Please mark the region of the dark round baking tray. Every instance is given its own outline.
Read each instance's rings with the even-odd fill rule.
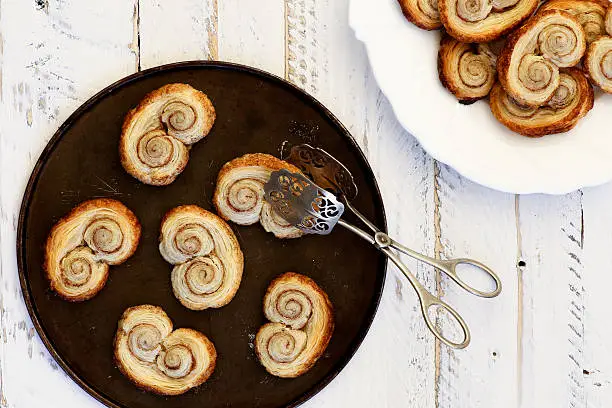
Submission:
[[[109,407],[135,408],[154,407],[292,407],[301,404],[326,386],[344,367],[360,345],[373,320],[382,292],[386,270],[386,259],[368,243],[340,228],[328,236],[309,236],[294,240],[278,240],[258,226],[240,227],[232,225],[245,255],[245,270],[240,289],[231,303],[224,308],[197,312],[186,309],[173,297],[169,282],[170,265],[161,258],[157,246],[160,219],[166,211],[180,204],[196,204],[212,211],[211,201],[217,173],[223,163],[248,152],[263,152],[278,155],[284,140],[294,143],[306,142],[324,148],[344,163],[355,176],[360,193],[354,204],[381,228],[386,229],[386,221],[381,197],[373,173],[360,149],[345,127],[322,104],[290,83],[263,71],[231,63],[195,61],[165,65],[134,74],[111,85],[93,97],[74,112],[58,130],[41,154],[28,183],[21,206],[17,242],[19,274],[24,300],[37,332],[55,360],[84,390]],[[110,277],[104,289],[93,299],[80,303],[66,302],[50,291],[42,267],[45,239],[52,225],[78,203],[96,197],[118,198],[136,213],[143,227],[141,242],[134,256],[122,265],[111,267]],[[118,158],[117,145],[123,117],[148,92],[170,82],[188,83],[208,94],[217,109],[217,120],[211,134],[193,147],[188,166],[172,185],[160,188],[141,184],[123,171]],[[145,303],[158,305],[164,308],[177,327],[192,327],[208,335],[216,345],[219,356],[215,372],[205,384],[178,397],[162,397],[139,390],[120,374],[112,359],[112,341],[120,315],[127,307]],[[285,271],[296,271],[312,277],[329,295],[335,309],[336,328],[329,346],[312,370],[297,379],[280,379],[267,374],[259,364],[253,350],[253,336],[265,320],[262,310],[263,293],[272,278]]]

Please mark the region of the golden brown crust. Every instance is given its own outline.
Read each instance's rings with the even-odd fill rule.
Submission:
[[[118,330],[113,340],[113,359],[117,367],[122,374],[138,387],[146,391],[158,394],[159,395],[165,395],[158,392],[158,387],[155,387],[147,383],[132,375],[123,364],[122,358],[119,354],[119,345],[120,341],[119,330]],[[121,324],[124,319],[129,313],[139,309],[145,312],[156,314],[166,314],[161,307],[145,304],[146,305],[133,306],[125,310],[117,326],[121,328]]]
[[[321,296],[325,303],[328,309],[333,311],[333,306],[326,292],[321,289],[315,281],[311,278],[305,275],[294,272],[285,272],[272,280],[266,291],[265,296],[270,296],[273,288],[278,285],[284,282],[291,280],[295,281],[301,285],[307,286],[311,288]],[[333,312],[329,317],[328,321],[332,326],[333,330]]]
[[[77,302],[87,300],[93,297],[104,287],[108,277],[108,266],[120,264],[133,255],[136,250],[141,234],[141,226],[134,213],[123,204],[117,200],[105,198],[100,198],[83,202],[75,207],[55,224],[51,230],[45,244],[44,270],[52,290],[65,300]],[[99,221],[106,221],[108,218],[119,227],[122,235],[121,245],[112,253],[106,253],[96,248],[91,248],[92,243],[87,243],[85,237],[88,228]],[[89,259],[91,271],[89,278],[77,285],[67,283],[68,279],[64,273],[61,263],[68,256],[75,251],[79,251]]]
[[[489,93],[495,81],[496,75],[495,68],[491,61],[489,56],[479,51],[475,44],[468,44],[460,42],[448,35],[444,35],[441,40],[438,55],[438,72],[441,83],[463,103],[470,103],[486,97]]]
[[[418,27],[427,30],[435,30],[441,28],[442,26],[437,8],[437,0],[398,0],[402,11],[407,20],[414,24]],[[427,10],[423,11],[422,7],[423,7]]]
[[[187,165],[189,158],[189,147],[209,134],[216,118],[215,109],[207,95],[186,84],[177,83],[166,85],[147,94],[136,107],[128,112],[123,122],[119,148],[119,153],[122,165],[128,173],[145,184],[160,186],[171,184]],[[183,120],[188,117],[194,121],[186,128],[174,127],[172,117],[179,117]]]
[[[183,153],[176,162],[174,171],[170,174],[163,174],[145,182],[140,178],[144,178],[134,165],[128,154],[128,149],[126,145],[120,145],[119,150],[120,160],[125,170],[133,177],[146,184],[157,186],[163,186],[171,184],[176,179],[179,174],[183,172],[189,160],[189,152],[186,148]]]
[[[603,36],[589,45],[584,61],[583,66],[589,76],[589,80],[595,85],[600,87],[605,93],[612,93],[612,37],[608,36]]]
[[[238,168],[250,166],[254,166],[267,168],[273,171],[284,169],[294,172],[301,172],[297,167],[287,162],[269,154],[261,153],[249,153],[225,163],[218,175],[217,180],[219,180],[232,170]]]
[[[237,239],[232,230],[220,217],[195,205],[184,205],[172,209],[165,214],[162,220],[160,238],[160,252],[166,261],[174,265],[171,275],[171,280],[174,296],[186,307],[193,310],[200,310],[225,306],[233,299],[240,285],[244,266],[244,257]]]
[[[228,220],[240,225],[251,225],[259,221],[266,230],[279,238],[295,238],[303,235],[300,230],[290,225],[271,212],[270,204],[264,201],[264,185],[269,179],[272,172],[283,169],[296,173],[301,173],[298,168],[286,162],[268,154],[254,153],[241,156],[226,163],[219,172],[213,200],[217,212],[223,219]]]
[[[575,16],[582,26],[585,32],[587,44],[605,35],[605,18],[606,8],[609,3],[604,6],[602,1],[578,0],[550,0],[542,5],[538,12],[549,10],[564,10]]]
[[[179,331],[189,334],[203,343],[207,351],[207,355],[211,356],[211,361],[207,367],[205,371],[202,372],[198,378],[196,387],[206,382],[213,373],[216,367],[217,354],[216,349],[212,341],[206,336],[202,333],[193,329],[189,328],[180,328],[175,330],[175,332]]]
[[[515,99],[523,104],[533,106],[541,106],[546,104],[552,97],[559,83],[559,68],[575,66],[579,62],[586,48],[586,41],[584,32],[578,20],[570,14],[562,10],[545,10],[538,13],[509,36],[497,62],[498,79],[505,90]],[[549,27],[562,27],[565,31],[560,35],[573,36],[576,40],[575,46],[569,50],[564,48],[557,54],[551,51],[543,50],[537,43],[545,44],[547,39],[543,34]],[[531,71],[538,72],[538,76],[531,77]],[[567,47],[572,47],[571,41],[567,41]],[[553,36],[555,32],[546,34]]]
[[[136,107],[129,111],[124,120],[122,127],[122,134],[125,133],[134,117],[140,114],[151,104],[167,96],[172,96],[173,94],[187,92],[200,103],[211,120],[207,122],[206,126],[203,128],[204,136],[210,131],[216,118],[216,112],[212,103],[206,94],[200,91],[199,91],[187,84],[179,83],[171,83],[163,86],[146,94]]]
[[[589,0],[596,3],[600,5],[605,8],[606,8],[610,6],[611,2],[610,0]]]
[[[270,322],[263,325],[258,331],[255,341],[255,351],[261,363],[270,374],[284,378],[294,378],[308,372],[324,352],[330,342],[334,328],[333,307],[326,293],[311,278],[292,272],[287,272],[274,279],[269,285],[264,298],[264,313]],[[286,306],[291,303],[291,307]]]
[[[461,17],[458,6],[466,2],[468,0],[438,0],[438,6],[441,20],[447,32],[452,36],[458,40],[467,43],[476,43],[492,41],[506,34],[511,31],[532,15],[538,5],[538,0],[520,0],[512,6],[499,11],[495,11],[492,4],[482,1],[478,3],[480,5],[478,16],[474,15],[471,19],[476,21],[469,21]],[[466,4],[465,9],[471,9]],[[490,8],[486,9],[488,3]]]
[[[540,137],[545,135],[566,132],[573,128],[582,117],[593,107],[594,99],[593,89],[580,69],[568,68],[561,71],[561,84],[549,105],[537,108],[525,107],[518,104],[507,94],[499,83],[494,86],[491,92],[489,100],[492,113],[500,122],[513,131],[528,137]]]
[[[220,217],[196,205],[189,204],[187,205],[181,205],[173,208],[166,212],[162,218],[161,224],[167,223],[168,219],[178,215],[182,213],[193,213],[198,216],[203,218],[207,218],[212,220],[216,220]],[[229,235],[234,235],[232,230],[230,226],[224,222],[219,222],[219,228],[223,229],[224,232]]]
[[[200,332],[189,328],[181,328],[172,330],[172,323],[163,309],[157,306],[147,305],[140,305],[126,309],[118,324],[118,329],[113,342],[113,358],[117,367],[123,375],[138,387],[146,391],[160,395],[171,396],[179,395],[206,382],[215,370],[217,355],[214,345],[207,336]],[[153,316],[167,326],[159,327],[162,331],[159,345],[153,361],[140,361],[136,356],[129,357],[125,355],[130,346],[128,345],[130,333],[125,331],[126,326],[133,329],[143,324],[130,322],[135,314]],[[187,383],[181,383],[182,379],[169,376],[159,369],[161,354],[169,351],[174,345],[164,347],[164,343],[173,337],[187,339],[183,346],[189,348],[189,344],[197,346],[197,350],[191,349],[191,357],[197,360],[192,362],[188,370],[199,370],[189,378]],[[142,371],[135,372],[134,368]],[[143,367],[136,367],[139,363]],[[203,364],[202,359],[206,360]]]

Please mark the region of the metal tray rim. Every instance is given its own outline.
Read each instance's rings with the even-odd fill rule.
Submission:
[[[162,65],[137,72],[118,80],[92,96],[71,114],[56,131],[41,153],[28,180],[22,199],[18,221],[16,247],[18,270],[21,291],[28,313],[41,340],[53,358],[68,376],[87,393],[101,403],[110,408],[128,408],[118,404],[83,380],[58,353],[39,320],[36,308],[31,298],[29,284],[25,275],[25,224],[31,198],[42,168],[65,132],[79,117],[104,97],[115,90],[125,85],[158,72],[176,69],[205,67],[241,71],[275,82],[298,94],[318,109],[341,130],[343,134],[352,144],[365,163],[373,178],[373,182],[377,195],[382,199],[379,186],[370,164],[354,138],[347,129],[328,108],[307,92],[278,76],[260,69],[236,63],[221,61],[193,60]],[[370,306],[370,317],[363,322],[358,336],[353,342],[350,349],[331,372],[300,397],[288,404],[286,408],[297,407],[311,398],[328,385],[347,365],[361,345],[367,334],[376,315],[382,295],[387,271],[388,261],[384,261],[381,270],[377,271],[379,282],[374,301]],[[382,227],[383,231],[387,231],[387,220],[384,205],[382,205],[381,212],[384,225]]]

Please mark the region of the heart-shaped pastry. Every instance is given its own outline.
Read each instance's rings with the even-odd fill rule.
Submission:
[[[146,95],[139,105],[128,113],[123,124],[119,147],[121,163],[128,173],[145,184],[161,186],[171,184],[184,169],[188,163],[190,146],[202,139],[210,132],[216,117],[215,110],[207,95],[186,84],[177,83],[166,85]]]
[[[255,339],[255,350],[261,363],[270,374],[280,377],[291,378],[297,377],[308,371],[316,362],[327,348],[333,332],[334,323],[332,306],[326,293],[311,279],[303,275],[291,272],[287,272],[274,279],[268,288],[264,298],[264,311],[266,318],[271,321],[260,328]]]
[[[281,169],[286,169],[292,172],[301,172],[298,168],[286,162],[268,154],[257,153],[245,155],[232,160],[224,165],[218,175],[216,189],[214,195],[214,204],[219,215],[225,219],[241,225],[251,225],[259,221],[266,231],[271,232],[278,238],[295,238],[303,235],[302,231],[288,223],[273,211],[271,205],[264,200],[264,185],[269,179],[272,172]]]
[[[108,277],[109,265],[120,265],[133,254],[138,244],[141,232],[141,227],[135,215],[127,207],[117,200],[103,198],[91,200],[81,203],[54,225],[46,241],[44,266],[51,288],[64,299],[72,301],[81,301],[89,299],[96,295],[104,286]]]
[[[161,307],[149,305],[141,305],[129,308],[124,312],[119,322],[114,344],[114,355],[117,366],[124,375],[140,388],[162,395],[179,395],[205,382],[214,371],[217,355],[213,343],[203,334],[195,330],[184,328],[173,330],[172,322]]]
[[[171,282],[175,297],[186,307],[193,310],[222,307],[232,300],[240,285],[244,266],[243,255],[238,242],[230,227],[218,216],[194,205],[187,205],[177,207],[169,211],[162,220],[159,249],[164,259],[175,266],[171,273]]]

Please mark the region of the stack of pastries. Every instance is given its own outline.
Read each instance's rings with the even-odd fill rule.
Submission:
[[[594,102],[593,86],[599,87],[603,92],[612,93],[612,6],[608,0],[553,0],[542,2],[538,0],[399,0],[404,15],[418,27],[428,30],[443,30],[438,56],[438,70],[440,81],[461,103],[468,104],[487,97],[494,117],[511,130],[525,136],[538,137],[570,130],[592,109]]]

